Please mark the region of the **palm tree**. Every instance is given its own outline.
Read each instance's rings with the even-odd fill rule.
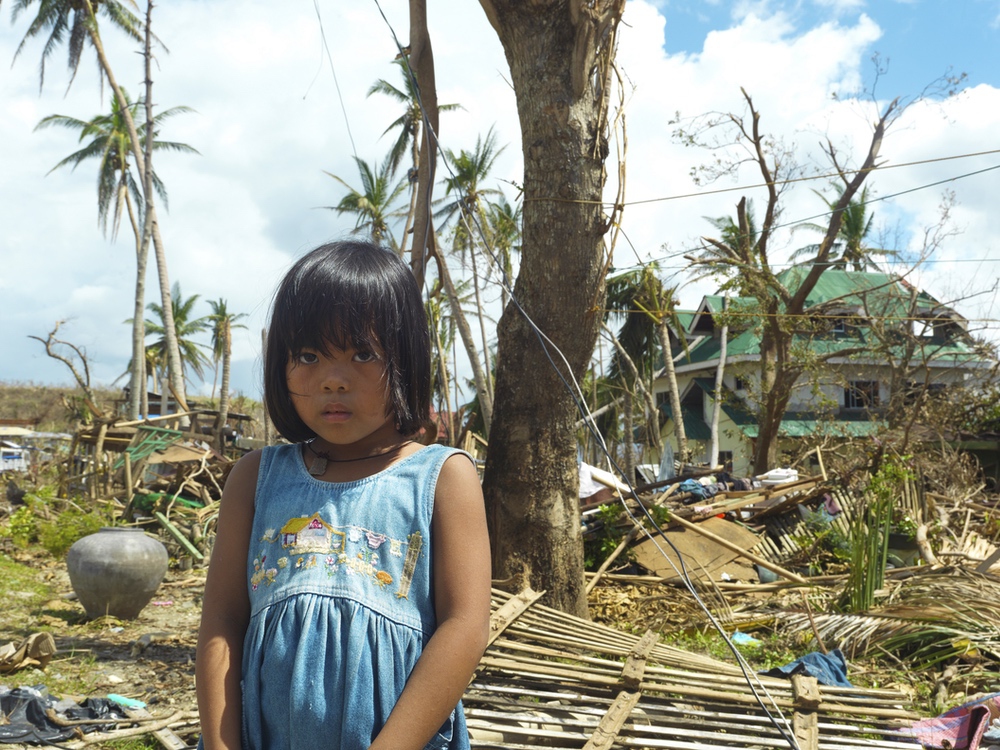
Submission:
[[[70,166],[74,169],[87,159],[99,159],[98,180],[98,214],[100,227],[106,235],[109,213],[112,217],[111,239],[116,239],[124,208],[128,213],[133,232],[138,241],[140,234],[137,215],[140,219],[144,203],[140,184],[136,182],[129,160],[131,156],[128,133],[118,99],[111,98],[111,113],[96,115],[87,121],[64,115],[51,115],[42,119],[35,128],[35,131],[52,127],[61,127],[79,132],[79,142],[89,141],[79,150],[69,155],[54,166],[50,173],[61,167]],[[152,149],[197,154],[197,150],[187,144],[153,139]],[[179,106],[163,111],[154,118],[156,128],[167,119],[176,115],[193,111],[189,107]],[[168,201],[167,192],[162,182],[154,172],[152,176],[157,193],[167,206]],[[144,104],[143,99],[133,103],[124,88],[123,93],[133,118]],[[138,127],[140,136],[145,145],[147,129],[145,123]]]
[[[858,198],[850,200],[842,213],[842,218],[837,237],[842,248],[839,257],[832,259],[835,265],[849,270],[852,266],[855,271],[865,271],[871,264],[871,256],[893,257],[897,255],[897,251],[872,248],[865,243],[872,227],[874,214],[869,212],[867,206],[869,202],[869,185],[864,185]],[[844,190],[843,186],[834,185],[835,195],[829,199],[818,191],[813,190],[824,202],[830,211],[834,211]],[[826,226],[810,222],[803,222],[792,229],[806,228],[825,233]],[[814,254],[819,246],[807,246],[796,251],[791,257],[794,259],[804,255]]]
[[[138,41],[142,41],[141,22],[121,1],[113,0],[38,0],[39,7],[36,15],[15,53],[15,59],[22,51],[29,39],[49,33],[44,46],[39,68],[40,78],[40,91],[44,84],[45,65],[48,58],[63,41],[68,31],[68,67],[74,79],[78,69],[85,42],[90,40],[101,58],[104,49],[94,39],[97,32],[96,13],[100,12],[116,27]],[[34,4],[35,0],[14,0],[12,23]],[[135,7],[133,0],[128,0],[128,5]]]
[[[401,56],[392,61],[400,70],[403,82],[402,89],[383,79],[376,80],[366,95],[380,94],[390,97],[404,106],[404,112],[385,129],[383,136],[393,130],[398,129],[399,133],[389,153],[392,176],[396,174],[405,153],[410,150],[410,165],[407,176],[410,192],[409,208],[399,251],[401,257],[405,256],[407,242],[413,223],[417,197],[417,177],[420,161],[420,135],[423,122],[423,114],[419,92],[414,75],[410,72],[408,59]],[[449,111],[462,108],[457,104],[438,105],[438,111]]]
[[[635,271],[622,274],[607,281],[607,313],[624,319],[617,338],[625,352],[635,362],[651,362],[658,343],[663,357],[664,373],[668,381],[669,395],[679,453],[682,461],[687,460],[687,441],[675,371],[668,323],[672,323],[676,331],[682,331],[676,313],[675,288],[666,288],[656,273],[657,265],[649,264]],[[613,358],[609,380],[621,379],[624,373],[623,358],[616,352]],[[658,415],[656,415],[655,429],[659,429]]]
[[[521,252],[521,225],[522,207],[520,203],[512,206],[503,194],[495,201],[489,201],[486,208],[484,229],[486,243],[492,250],[492,255],[500,266],[499,271],[505,281],[501,286],[502,302],[502,309],[506,308],[509,296],[508,287],[513,285],[513,256]]]
[[[246,317],[245,313],[233,314],[228,311],[226,301],[221,298],[210,302],[212,312],[207,318],[212,328],[212,349],[216,372],[218,375],[218,362],[222,360],[222,379],[219,402],[219,407],[213,430],[219,451],[224,451],[224,438],[223,429],[227,421],[229,408],[229,389],[231,366],[232,342],[232,329],[237,328],[247,328],[239,320]],[[213,400],[215,389],[215,381],[213,377]]]
[[[112,96],[110,113],[95,116],[87,121],[64,115],[51,115],[40,121],[35,130],[58,126],[79,132],[79,142],[89,141],[80,149],[59,162],[51,171],[70,164],[74,170],[82,161],[99,158],[98,181],[98,213],[99,225],[106,236],[109,212],[112,216],[112,240],[116,239],[124,208],[128,215],[135,240],[137,264],[131,363],[139,365],[130,378],[130,418],[135,420],[144,409],[139,388],[145,389],[144,359],[141,355],[145,338],[142,314],[144,304],[147,253],[143,252],[140,225],[144,208],[142,189],[135,179],[129,161],[131,152],[126,124],[118,100]],[[153,139],[152,149],[197,153],[195,149],[186,144]],[[154,120],[155,126],[177,114],[193,111],[181,105],[162,112]],[[158,194],[167,206],[167,191],[155,171],[151,176]],[[133,117],[144,103],[142,99],[133,104],[124,88],[123,94]],[[138,128],[144,144],[147,138],[147,123]]]
[[[100,36],[97,14],[101,13],[110,23],[136,40],[145,42],[144,56],[146,65],[146,103],[147,123],[152,121],[150,60],[151,56],[151,21],[152,3],[147,4],[145,25],[120,0],[14,0],[12,22],[37,3],[37,12],[15,54],[15,60],[29,39],[48,34],[43,50],[40,68],[40,89],[43,85],[46,60],[63,41],[67,41],[68,63],[74,79],[84,47],[88,41],[97,55],[99,66],[117,100],[141,182],[145,201],[144,244],[148,236],[154,244],[164,316],[164,334],[168,371],[172,387],[180,404],[185,406],[182,366],[170,304],[165,251],[156,216],[151,161],[151,148],[145,152],[127,100],[115,77]],[[128,5],[136,8],[134,0],[127,0]]]
[[[391,154],[383,162],[378,171],[374,172],[369,164],[358,157],[354,157],[358,168],[362,187],[360,191],[352,187],[340,177],[328,172],[324,172],[349,190],[337,205],[324,207],[340,214],[352,214],[356,216],[355,233],[367,230],[374,241],[381,243],[388,242],[393,249],[398,248],[389,226],[390,218],[393,214],[393,204],[405,187],[401,180],[392,186]]]
[[[175,282],[172,287],[171,300],[172,312],[177,334],[177,341],[181,353],[182,373],[188,368],[199,378],[203,377],[205,366],[209,364],[209,360],[202,350],[205,346],[194,341],[192,337],[207,330],[210,325],[210,317],[192,318],[192,310],[200,295],[196,294],[186,299],[183,298],[179,282]],[[163,322],[164,318],[164,310],[158,303],[152,302],[146,307],[157,317],[158,321],[145,320],[147,336],[159,336],[159,339],[148,345],[147,349],[152,349],[161,361],[166,347]]]
[[[435,218],[443,218],[444,225],[456,218],[452,234],[452,249],[458,251],[463,261],[468,257],[473,278],[473,290],[475,295],[485,369],[486,374],[491,371],[490,355],[482,303],[478,268],[477,253],[482,241],[482,230],[485,224],[484,197],[491,195],[502,195],[498,189],[482,187],[494,163],[505,147],[497,148],[495,131],[491,127],[485,138],[479,137],[472,152],[462,150],[457,154],[445,149],[445,158],[452,168],[452,174],[445,179],[445,196],[454,195],[453,200],[445,205],[435,214]],[[492,401],[492,381],[488,376],[485,385],[487,393]]]

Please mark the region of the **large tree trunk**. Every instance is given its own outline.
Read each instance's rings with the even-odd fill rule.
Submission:
[[[582,378],[591,357],[600,325],[605,292],[603,236],[608,228],[601,208],[607,149],[604,114],[607,96],[603,71],[591,75],[601,56],[608,61],[623,3],[598,1],[592,8],[579,0],[534,0],[480,0],[505,49],[518,105],[524,164],[522,261],[514,293],[523,311],[509,303],[498,326],[498,362],[493,420],[484,480],[495,576],[512,589],[525,585],[546,592],[546,604],[584,617],[587,612],[579,505],[575,424],[580,414],[566,381]],[[535,332],[525,315],[546,335]]]

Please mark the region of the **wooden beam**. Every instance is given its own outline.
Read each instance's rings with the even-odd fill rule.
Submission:
[[[494,643],[496,639],[536,601],[542,597],[545,592],[535,592],[529,587],[512,597],[499,608],[490,618],[490,631],[487,648]]]

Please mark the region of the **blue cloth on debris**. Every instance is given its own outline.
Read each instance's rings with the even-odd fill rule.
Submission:
[[[691,498],[684,501],[688,504],[697,500],[704,499],[709,496],[704,485],[693,479],[686,479],[678,485],[678,493],[690,493]]]
[[[835,649],[827,654],[812,652],[783,666],[773,668],[761,673],[772,676],[791,676],[792,674],[803,673],[816,678],[820,684],[843,687],[854,687],[847,679],[847,664],[841,649]]]

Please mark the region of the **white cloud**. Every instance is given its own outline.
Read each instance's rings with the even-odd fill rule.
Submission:
[[[321,2],[323,27],[339,85],[338,92],[312,4],[273,10],[273,3],[181,0],[158,8],[154,22],[172,54],[159,53],[154,96],[159,106],[189,105],[198,111],[166,122],[160,137],[190,143],[202,156],[165,154],[156,167],[171,193],[170,212],[160,211],[171,281],[179,281],[185,294],[226,299],[231,310],[248,313],[247,328],[235,335],[236,387],[256,397],[260,333],[274,284],[294,257],[321,242],[350,232],[350,220],[319,208],[337,202],[340,188],[323,171],[357,182],[353,154],[377,162],[389,145],[382,133],[400,111],[399,104],[365,94],[376,78],[398,81],[392,37],[374,5]],[[711,155],[673,142],[669,122],[678,110],[687,117],[709,111],[743,111],[739,88],[745,86],[762,113],[762,128],[797,144],[796,156],[805,164],[822,165],[818,142],[827,135],[857,160],[870,132],[871,109],[850,98],[860,90],[869,51],[882,33],[874,10],[847,21],[853,3],[839,3],[829,21],[806,27],[773,4],[741,5],[732,27],[711,32],[697,53],[669,55],[663,49],[665,17],[650,1],[630,0],[621,32],[619,65],[636,88],[628,93],[627,201],[645,201],[703,191],[692,184],[688,171]],[[107,108],[108,89],[101,98],[89,51],[68,96],[61,55],[51,59],[45,93],[37,95],[38,45],[29,45],[13,68],[0,64],[0,97],[6,104],[0,128],[5,173],[0,182],[0,243],[4,363],[0,378],[65,382],[63,366],[47,360],[27,334],[45,335],[55,320],[68,319],[64,336],[87,347],[96,364],[95,375],[109,381],[120,374],[129,356],[128,327],[121,322],[132,314],[134,259],[126,228],[113,246],[101,237],[96,225],[95,164],[44,174],[79,145],[68,130],[31,131],[40,118],[54,112],[87,118]],[[493,124],[506,150],[495,166],[496,176],[520,183],[520,135],[503,49],[477,3],[452,3],[444,13],[430,9],[439,101],[461,103],[464,110],[442,114],[440,137],[445,148],[469,148]],[[942,107],[914,105],[887,136],[882,154],[892,164],[989,149],[1000,126],[999,90],[982,85]],[[739,192],[627,205],[614,264],[620,267],[663,256],[664,242],[675,252],[692,246],[711,226],[701,217],[731,214]],[[953,215],[964,234],[948,240],[926,284],[976,268],[967,258],[997,257],[1000,227],[989,198],[1000,193],[997,171],[952,183],[960,202]],[[988,166],[983,158],[886,170],[872,177],[873,190],[884,196]],[[933,221],[944,185],[874,205],[878,221],[911,229]],[[136,96],[141,76],[132,47],[109,32],[106,42],[123,84]],[[826,187],[823,181],[788,190],[784,218],[790,222],[814,215],[823,205],[809,189]],[[0,60],[11,57],[25,26],[0,17]],[[382,3],[403,44],[407,42],[407,8],[402,0]],[[692,307],[709,285],[685,283],[681,303]],[[785,232],[778,242],[789,252],[805,236]],[[147,279],[148,299],[157,299],[155,270]],[[742,172],[740,185],[758,182],[753,172]],[[609,163],[609,190],[617,170]]]

